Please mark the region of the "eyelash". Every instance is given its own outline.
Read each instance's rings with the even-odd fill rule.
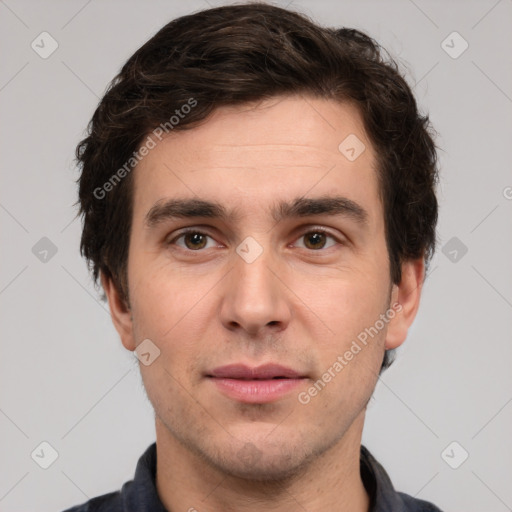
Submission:
[[[325,234],[339,245],[344,245],[341,241],[328,230],[322,227],[308,227],[307,231],[303,231],[297,239],[298,240],[309,234],[316,233],[321,233]],[[180,233],[167,243],[167,245],[175,245],[176,241],[188,234],[199,234],[214,239],[211,235],[196,228],[184,228]],[[202,249],[192,250],[187,248],[179,247],[178,248],[191,253],[198,252],[202,252]],[[324,251],[331,248],[332,247],[322,248],[317,250],[304,248],[307,250],[313,252],[319,252]]]

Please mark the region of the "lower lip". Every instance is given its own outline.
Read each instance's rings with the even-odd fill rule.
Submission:
[[[260,380],[247,380],[223,378],[211,378],[220,391],[229,397],[238,401],[248,403],[263,403],[275,401],[289,393],[295,389],[303,383],[305,379],[301,378],[276,379]]]

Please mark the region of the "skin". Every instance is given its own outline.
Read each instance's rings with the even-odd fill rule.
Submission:
[[[140,365],[144,386],[155,411],[157,447],[157,490],[168,511],[319,511],[323,510],[368,511],[369,499],[359,475],[359,453],[366,406],[374,389],[385,349],[397,348],[404,340],[418,309],[424,274],[423,259],[404,262],[400,285],[391,284],[382,205],[379,198],[375,155],[357,108],[346,103],[288,95],[249,105],[218,109],[205,123],[193,129],[169,134],[139,164],[134,171],[134,209],[128,261],[129,307],[125,305],[112,281],[102,276],[113,320],[125,348],[132,351],[147,337],[160,349],[160,356],[149,366]],[[205,374],[219,366],[238,362],[254,366],[273,361],[308,375],[296,390],[272,403],[243,404],[222,394]],[[369,215],[365,226],[346,216],[320,215],[274,221],[269,209],[279,201],[339,194],[359,204]],[[149,230],[144,223],[145,216],[157,201],[178,197],[215,200],[237,211],[237,219],[169,219]],[[307,391],[349,347],[361,332],[372,325],[395,303],[401,304],[401,310],[307,405],[299,402],[297,393]],[[337,148],[350,133],[364,142],[366,150],[352,163]],[[254,238],[264,250],[252,263],[247,263],[235,250],[248,235]],[[193,227],[209,237],[192,240],[178,237],[183,227]],[[316,226],[329,230],[327,238],[309,240]]]

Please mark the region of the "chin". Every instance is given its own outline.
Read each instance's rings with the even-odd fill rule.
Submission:
[[[307,464],[307,457],[297,457],[297,453],[291,454],[282,453],[277,456],[273,454],[262,454],[257,462],[250,462],[246,460],[241,460],[237,455],[233,458],[224,459],[221,463],[222,467],[218,467],[226,474],[238,479],[254,482],[270,483],[281,482],[288,480],[301,474]]]
[[[247,442],[232,443],[223,450],[221,449],[215,454],[205,454],[211,464],[224,473],[241,480],[264,482],[275,482],[287,480],[301,474],[315,455],[315,451],[299,439],[289,440],[285,442],[276,440],[270,444],[263,439]]]

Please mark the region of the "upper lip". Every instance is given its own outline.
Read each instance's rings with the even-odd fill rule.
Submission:
[[[301,378],[306,376],[290,368],[276,364],[270,363],[254,367],[252,367],[242,364],[232,364],[215,368],[206,376],[217,378],[226,378],[247,380],[280,378]]]

